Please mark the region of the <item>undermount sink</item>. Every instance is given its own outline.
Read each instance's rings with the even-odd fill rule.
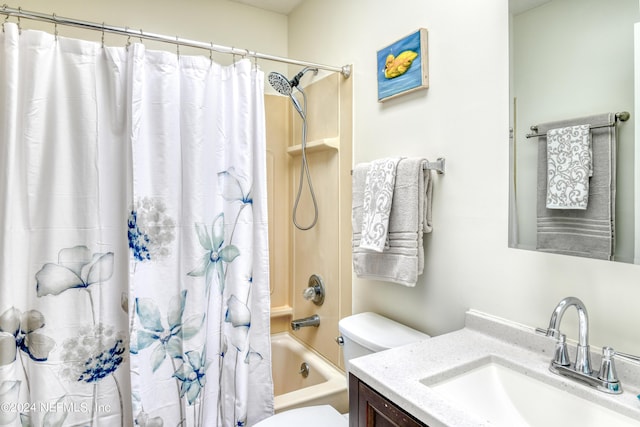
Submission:
[[[493,426],[515,427],[520,426],[579,426],[584,427],[595,426],[640,427],[640,422],[584,398],[579,397],[545,382],[527,375],[525,370],[519,371],[517,367],[510,367],[498,358],[492,357],[477,361],[461,369],[457,368],[435,377],[425,378],[420,382],[446,398],[454,405],[486,421]]]

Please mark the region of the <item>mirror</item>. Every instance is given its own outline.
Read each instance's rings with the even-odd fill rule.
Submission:
[[[531,126],[603,113],[630,112],[630,119],[615,126],[617,139],[615,207],[614,224],[615,230],[613,260],[640,263],[640,248],[636,250],[636,234],[640,234],[640,225],[635,225],[640,211],[635,205],[640,198],[635,196],[636,188],[635,156],[640,154],[640,149],[635,151],[635,135],[636,99],[640,100],[640,96],[636,96],[634,64],[638,61],[640,74],[640,22],[639,0],[510,0],[510,90],[511,94],[510,185],[509,247],[536,250],[538,241],[537,222],[538,143],[546,143],[547,138],[526,138],[532,131]]]

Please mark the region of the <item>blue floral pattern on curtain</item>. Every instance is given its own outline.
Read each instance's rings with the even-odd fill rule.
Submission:
[[[273,412],[269,338],[269,304],[263,76],[247,59],[225,68],[203,57],[180,56],[145,49],[141,43],[118,49],[18,28],[9,22],[0,36],[0,74],[6,77],[0,99],[8,108],[0,113],[0,169],[7,171],[0,179],[0,225],[0,386],[0,426],[250,426]]]

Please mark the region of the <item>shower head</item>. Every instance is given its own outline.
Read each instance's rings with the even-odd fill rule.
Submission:
[[[292,78],[293,79],[289,80],[285,76],[280,73],[276,72],[271,72],[268,76],[269,82],[274,89],[279,93],[286,96],[291,96],[293,88],[298,86],[303,75],[309,71],[313,71],[315,75],[319,72],[317,68],[306,67]]]
[[[279,93],[286,96],[290,96],[292,91],[292,86],[288,79],[283,75],[277,72],[271,72],[268,76],[269,82],[274,89]]]
[[[295,108],[302,119],[302,149],[300,175],[298,190],[295,200],[293,210],[293,222],[296,227],[301,230],[308,230],[315,226],[318,218],[318,206],[311,180],[311,177],[305,153],[307,133],[306,106],[306,95],[302,88],[299,86],[300,80],[306,72],[311,71],[317,74],[319,69],[307,67],[295,75],[293,79],[289,80],[282,74],[275,72],[271,72],[268,76],[269,84],[279,93],[290,98]],[[296,217],[305,175],[307,179],[308,185],[314,208],[314,218],[309,226],[302,226],[298,224]],[[293,94],[293,88],[297,88],[298,92],[302,95],[302,100],[304,105],[304,109],[298,100]]]

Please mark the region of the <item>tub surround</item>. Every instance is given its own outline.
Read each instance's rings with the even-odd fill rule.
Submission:
[[[461,374],[471,364],[483,359],[494,358],[501,360],[503,364],[526,367],[526,375],[557,386],[562,390],[598,403],[602,406],[635,419],[640,419],[640,403],[636,397],[640,391],[640,364],[616,358],[616,367],[624,392],[619,395],[610,395],[596,390],[576,381],[564,378],[549,372],[549,363],[554,354],[555,340],[536,334],[534,327],[526,326],[471,310],[466,313],[465,325],[463,329],[416,343],[363,357],[351,361],[351,372],[382,395],[421,421],[432,427],[441,426],[455,426],[459,427],[485,425],[486,422],[463,410],[447,399],[421,382],[426,379],[435,382],[451,375],[452,370],[459,369]],[[592,347],[593,364],[597,370],[600,362],[600,349]],[[575,342],[570,342],[570,352],[575,351]]]
[[[307,138],[307,156],[319,210],[318,224],[310,230],[302,231],[295,229],[292,223],[292,208],[296,193],[300,171],[301,139],[301,121],[287,96],[265,95],[267,142],[267,155],[271,298],[271,333],[288,331],[338,367],[343,369],[341,348],[334,342],[338,332],[338,320],[351,314],[351,226],[352,108],[352,78],[346,79],[337,73],[321,74],[305,77],[304,88],[307,98],[308,133]],[[312,274],[320,275],[326,287],[326,297],[322,307],[302,298]],[[313,206],[306,183],[297,210],[298,223],[309,224],[313,215]],[[291,332],[290,320],[316,315],[320,316],[321,324],[319,328],[303,328]]]
[[[343,369],[341,349],[334,340],[338,334],[338,321],[351,314],[351,184],[352,150],[351,127],[353,78],[346,79],[335,72],[324,77],[320,74],[304,87],[307,100],[308,133],[307,142],[311,148],[307,151],[307,158],[318,203],[319,215],[317,224],[311,230],[301,231],[291,226],[291,255],[293,320],[318,315],[321,321],[319,328],[302,328],[291,333],[337,366]],[[292,138],[288,148],[291,192],[290,201],[292,205],[300,176],[300,148],[302,132],[302,123],[296,112],[292,111]],[[320,307],[302,297],[312,274],[318,274],[324,282],[326,293],[324,303]],[[297,212],[298,223],[309,224],[312,217],[312,203],[305,183]],[[285,213],[291,224],[291,211]]]
[[[291,120],[290,101],[285,97],[273,95],[265,95],[267,177],[269,236],[269,252],[270,256],[269,265],[271,297],[271,332],[275,333],[287,331],[293,314],[292,302],[291,273],[291,233],[289,177],[288,171],[290,158],[286,153],[286,149],[291,137]]]

